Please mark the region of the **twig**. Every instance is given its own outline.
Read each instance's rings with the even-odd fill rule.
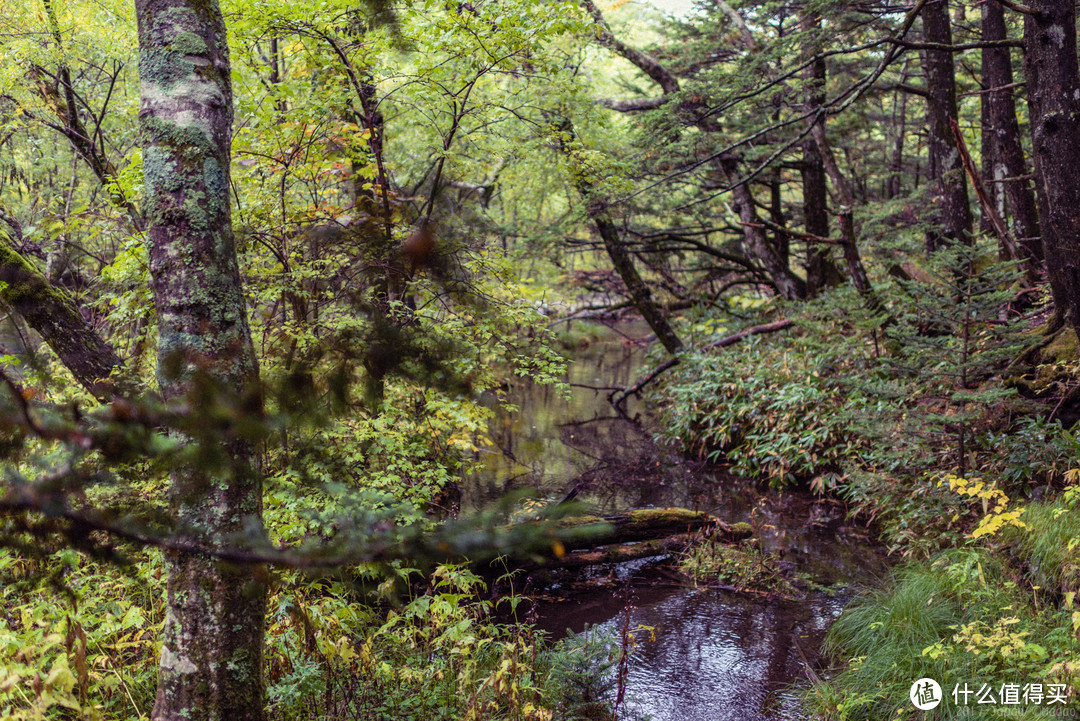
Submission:
[[[725,337],[700,347],[698,351],[703,351],[730,346],[751,336],[779,331],[793,326],[794,322],[786,318],[775,322],[754,326],[745,330]],[[658,366],[644,377],[628,388],[624,388],[621,395],[616,391],[609,395],[609,402],[621,412],[621,408],[629,396],[639,394],[642,389],[662,373],[679,364],[681,356],[674,356]]]

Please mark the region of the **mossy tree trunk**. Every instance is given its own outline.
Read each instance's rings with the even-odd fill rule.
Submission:
[[[25,319],[26,323],[38,333],[71,372],[79,383],[101,401],[107,400],[116,388],[115,379],[110,379],[110,374],[121,367],[123,362],[110,345],[99,336],[84,317],[73,297],[64,289],[51,284],[41,271],[28,259],[19,253],[4,236],[0,235],[0,301]]]
[[[187,396],[198,376],[225,398],[254,387],[258,371],[246,315],[230,217],[229,174],[232,113],[232,94],[225,24],[217,0],[136,0],[140,49],[141,123],[151,280],[159,320],[158,381],[166,400]],[[168,557],[167,606],[153,719],[170,721],[257,720],[265,719],[262,657],[266,588],[260,568],[230,566],[205,555],[172,552]],[[182,466],[172,471],[170,501],[176,519],[189,539],[206,547],[223,546],[261,526],[261,481],[251,469],[252,449],[246,440],[226,440],[215,450],[223,461],[211,466]]]

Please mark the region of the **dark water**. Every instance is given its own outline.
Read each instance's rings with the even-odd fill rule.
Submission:
[[[464,504],[479,507],[514,489],[533,488],[535,497],[556,501],[576,486],[579,500],[596,513],[610,513],[634,507],[682,506],[708,511],[727,521],[750,521],[764,549],[782,554],[784,563],[826,588],[794,601],[707,589],[689,589],[649,560],[590,569],[557,588],[549,601],[538,604],[539,626],[557,636],[591,627],[616,635],[626,625],[653,629],[634,633],[637,644],[629,666],[625,710],[657,721],[805,719],[794,684],[806,683],[806,665],[821,666],[819,648],[825,632],[860,584],[874,580],[884,567],[883,555],[862,529],[845,522],[840,505],[800,492],[775,492],[687,460],[653,442],[648,409],[631,403],[629,410],[639,423],[616,415],[607,400],[607,392],[575,387],[567,400],[553,390],[523,384],[510,390],[519,413],[498,413],[492,432],[502,452],[491,453],[483,470],[466,486]],[[643,344],[632,341],[649,333],[644,325],[624,324],[603,332],[602,340],[572,354],[567,381],[579,385],[610,386],[632,383],[645,369]]]

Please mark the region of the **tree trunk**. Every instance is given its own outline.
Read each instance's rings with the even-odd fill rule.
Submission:
[[[735,210],[739,215],[744,235],[745,253],[762,264],[769,276],[777,292],[787,300],[798,300],[806,298],[806,286],[803,280],[796,276],[769,242],[757,211],[749,184],[744,182],[737,185],[732,189]],[[737,160],[732,157],[723,159],[723,168],[728,180],[737,177]]]
[[[259,373],[249,331],[231,225],[229,189],[232,95],[225,25],[217,0],[136,0],[140,49],[141,123],[151,280],[159,321],[158,380],[165,399],[178,399],[187,394],[197,373],[229,395],[250,391]],[[153,719],[163,721],[259,720],[265,719],[262,653],[267,592],[261,569],[229,565],[192,552],[168,554],[167,606]],[[225,442],[226,467],[212,472],[198,467],[179,467],[172,471],[170,501],[173,513],[190,541],[218,548],[261,526],[261,479],[250,469],[251,447],[243,440]]]
[[[584,188],[582,193],[588,204],[588,213],[596,228],[614,268],[626,286],[632,302],[653,331],[660,342],[669,353],[675,354],[683,349],[683,344],[668,322],[667,317],[653,299],[649,288],[636,269],[631,256],[624,244],[616,227],[603,205],[588,201],[587,195],[588,189]]]
[[[803,196],[804,228],[807,234],[823,238],[829,236],[828,199],[826,175],[820,153],[812,137],[807,137],[802,144],[802,162],[801,169]],[[819,56],[820,43],[817,36],[820,31],[820,16],[815,13],[805,11],[800,21],[803,32],[808,35],[809,53],[814,58],[807,70],[809,85],[806,92],[806,108],[808,112],[819,109],[825,101],[824,89],[827,69],[824,57]],[[837,282],[838,272],[829,257],[829,245],[807,242],[807,295],[814,298],[822,288]],[[824,124],[824,118],[815,118],[815,124]]]
[[[927,90],[927,117],[929,129],[929,149],[930,177],[934,185],[932,199],[940,209],[936,219],[936,227],[931,230],[927,239],[927,249],[932,252],[944,244],[955,242],[971,243],[973,220],[968,200],[966,178],[952,134],[950,121],[957,121],[957,108],[953,57],[951,50],[927,49],[924,55],[924,68]],[[952,41],[947,0],[928,0],[922,11],[924,34],[928,42],[951,45]]]
[[[787,233],[778,229],[786,227],[786,220],[783,211],[781,180],[778,170],[769,181],[770,197],[770,217],[775,227],[773,231],[773,246],[776,250],[784,266],[790,265],[790,238]]]
[[[841,172],[826,138],[824,125],[815,125],[812,130],[812,136],[816,143],[826,171],[832,179],[841,206],[838,215],[840,226],[843,255],[853,283],[860,294],[866,298],[870,307],[877,309],[881,306],[874,292],[861,260],[856,241],[853,213],[856,200],[846,179]]]
[[[1013,222],[1013,235],[1017,240],[1024,257],[1020,258],[1030,274],[1041,269],[1043,254],[1034,195],[1025,177],[1027,173],[1012,88],[1013,75],[1009,48],[991,47],[982,50],[982,76],[985,92],[982,103],[987,106],[988,124],[983,127],[993,140],[993,161],[994,197],[1004,193]],[[1003,8],[996,1],[990,1],[982,4],[982,40],[987,41],[998,41],[1007,39]]]
[[[1004,189],[998,184],[993,182],[995,165],[999,165],[996,161],[995,143],[990,108],[991,99],[986,90],[990,87],[986,80],[988,62],[986,56],[987,49],[984,47],[982,60],[983,82],[982,88],[983,92],[980,96],[980,150],[981,158],[980,181],[999,217],[1006,217],[1004,206]],[[979,234],[988,235],[994,232],[993,224],[988,211],[984,206],[980,214]],[[1010,259],[1004,244],[999,244],[999,257],[1004,260]],[[984,2],[984,16],[986,11]]]
[[[565,518],[555,523],[555,527],[563,537],[558,554],[552,554],[541,564],[550,567],[569,567],[630,560],[665,553],[663,539],[674,538],[685,539],[687,534],[709,527],[715,530],[717,538],[726,541],[736,541],[752,536],[752,530],[747,523],[728,524],[706,513],[677,507],[669,508],[639,509],[604,517],[596,516],[580,516]],[[536,565],[534,556],[523,562],[526,567]]]
[[[574,145],[576,141],[573,126],[569,119],[563,118],[558,126],[560,152],[568,159],[575,187],[586,203],[586,211],[598,233],[615,270],[625,284],[632,303],[656,335],[660,342],[670,354],[676,354],[683,349],[683,344],[668,322],[666,315],[653,299],[649,288],[636,269],[632,258],[607,210],[605,202],[598,197],[594,186],[582,165],[575,160]]]
[[[23,317],[28,325],[36,331],[71,372],[79,383],[101,401],[106,401],[117,390],[115,380],[109,378],[112,372],[121,368],[123,362],[111,347],[94,330],[85,319],[74,299],[62,288],[50,284],[45,276],[0,234],[0,301]]]
[[[566,518],[554,524],[560,532],[571,532],[571,537],[563,542],[565,550],[576,550],[614,543],[637,542],[669,535],[697,530],[708,524],[718,524],[723,531],[727,526],[707,513],[676,507],[669,508],[639,509],[604,517],[596,516],[579,516]],[[578,538],[572,537],[574,529],[582,532]]]
[[[899,89],[897,93],[898,100],[893,101],[899,104],[895,114],[893,150],[886,187],[886,199],[895,199],[901,192],[903,184],[903,151],[906,134],[907,106],[908,92]],[[907,77],[907,63],[905,63],[900,76],[900,83],[905,84]]]
[[[1057,310],[1074,329],[1080,329],[1080,161],[1080,75],[1078,71],[1075,9],[1071,0],[1035,0],[1027,4],[1034,11],[1024,17],[1024,61],[1029,93],[1040,224],[1047,269]]]
[[[828,201],[826,175],[820,154],[811,138],[803,144],[802,165],[801,169],[803,192],[804,229],[807,234],[827,239],[830,229],[828,215]],[[831,284],[830,277],[836,273],[829,256],[829,246],[825,244],[807,242],[807,296],[814,297],[825,287]]]

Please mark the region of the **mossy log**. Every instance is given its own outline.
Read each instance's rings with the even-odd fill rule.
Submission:
[[[579,516],[562,519],[553,525],[552,529],[558,537],[540,558],[520,559],[519,568],[540,565],[547,567],[578,567],[595,564],[620,562],[664,554],[685,547],[694,533],[707,528],[721,540],[734,541],[751,536],[753,531],[747,523],[728,524],[706,513],[682,508],[662,508],[658,509],[639,509],[609,516]]]
[[[686,549],[698,536],[694,533],[683,533],[661,538],[632,543],[609,545],[591,549],[570,552],[561,557],[553,557],[544,563],[544,567],[577,568],[593,565],[612,563],[619,563],[673,553],[678,553]]]
[[[0,233],[0,302],[20,314],[51,348],[79,382],[99,400],[106,401],[117,389],[115,380],[110,378],[113,371],[122,367],[123,362],[110,345],[102,339],[86,320],[72,296],[62,288],[52,285],[30,260],[19,253],[7,237]]]

